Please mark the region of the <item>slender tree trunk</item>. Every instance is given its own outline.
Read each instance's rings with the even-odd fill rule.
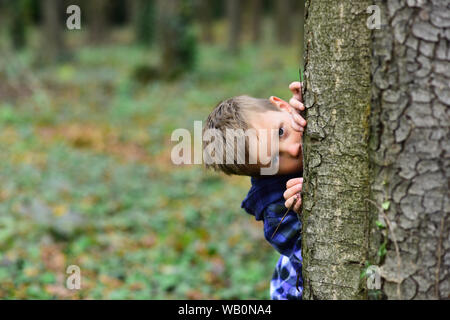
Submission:
[[[299,29],[300,43],[300,65],[303,71],[304,65],[305,45],[304,46],[305,40],[305,31],[304,27],[305,23],[305,0],[300,0],[299,3],[300,23]]]
[[[89,2],[89,12],[88,10],[89,18],[89,29],[90,27],[89,38],[90,42],[95,44],[99,44],[105,41],[108,34],[108,23],[107,14],[108,0],[93,0]]]
[[[241,12],[242,6],[240,0],[227,0],[226,5],[227,3],[227,17],[229,30],[228,47],[230,51],[235,54],[239,52],[241,38],[242,18]]]
[[[291,30],[292,10],[293,6],[291,0],[276,0],[276,23],[277,41],[281,44],[285,45],[289,44],[292,40],[292,34],[294,33],[292,29]]]
[[[262,7],[263,5],[262,0],[250,0],[250,4],[251,24],[251,32],[252,42],[256,44],[260,42],[261,38],[262,28],[262,22],[264,17]]]
[[[450,197],[449,188],[450,166],[450,4],[445,1],[378,1],[374,3],[379,6],[382,17],[383,28],[374,31],[373,42],[373,97],[371,153],[373,165],[373,199],[381,209],[373,209],[381,214],[378,219],[388,226],[383,231],[387,246],[386,254],[382,255],[380,273],[383,280],[383,291],[389,299],[448,299],[450,295]]]
[[[62,59],[66,53],[66,49],[63,36],[63,30],[65,30],[65,26],[60,22],[60,15],[63,11],[63,2],[59,0],[42,0],[42,11],[44,20],[42,32],[42,46],[40,55],[42,60],[46,62],[53,62]]]
[[[201,26],[201,28],[202,40],[207,43],[212,43],[213,41],[212,18],[212,2],[209,0],[199,0],[198,5],[199,11],[198,9],[199,16],[198,16]]]
[[[182,0],[163,0],[158,2],[158,7],[160,21],[158,25],[160,38],[162,49],[162,74],[169,79],[173,79],[185,72],[193,68],[195,63],[196,47],[196,40],[190,29],[190,22],[191,16],[187,13],[190,11],[186,6],[190,4]]]
[[[155,0],[134,0],[132,9],[133,15],[133,22],[135,29],[137,42],[147,46],[151,46],[153,42],[155,33],[155,17],[156,7]]]
[[[14,49],[20,50],[24,48],[26,44],[27,36],[27,30],[29,22],[29,15],[28,17],[29,10],[28,3],[22,0],[17,0],[9,3],[9,17],[11,20],[9,27],[10,33],[11,38]]]
[[[308,124],[304,139],[304,177],[305,181],[303,195],[302,230],[304,293],[304,299],[366,299],[365,283],[359,278],[369,255],[369,237],[368,230],[371,219],[367,200],[370,195],[369,166],[369,157],[368,150],[371,90],[370,68],[371,64],[371,32],[366,26],[366,8],[371,4],[370,0],[308,0],[306,4],[306,15],[305,34],[306,44],[305,100]]]

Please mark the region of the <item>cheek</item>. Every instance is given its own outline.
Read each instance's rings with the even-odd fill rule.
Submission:
[[[295,143],[298,143],[302,141],[302,133],[297,131],[292,131],[293,138]]]
[[[295,159],[290,158],[288,159],[280,159],[279,165],[279,169],[280,173],[291,173],[295,172],[301,168],[302,166],[302,162],[301,158],[300,161]]]

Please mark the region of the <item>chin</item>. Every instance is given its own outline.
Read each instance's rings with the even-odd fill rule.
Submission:
[[[301,172],[303,168],[302,165],[296,165],[298,166],[294,166],[286,168],[280,168],[278,172],[278,174],[293,174],[299,172]]]

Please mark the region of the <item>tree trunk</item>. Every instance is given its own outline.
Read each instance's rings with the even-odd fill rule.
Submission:
[[[368,142],[371,92],[370,68],[371,64],[370,43],[371,45],[370,31],[366,26],[366,8],[371,4],[371,0],[326,0],[316,1],[308,0],[306,4],[305,44],[306,48],[305,96],[306,114],[308,123],[304,139],[304,179],[302,223],[304,299],[363,299],[367,297],[364,282],[359,279],[369,255],[369,235],[367,231],[371,220],[368,200],[370,195]]]
[[[228,47],[231,53],[235,54],[239,52],[241,36],[242,19],[241,10],[241,4],[240,0],[227,0],[226,5],[227,3],[227,17],[229,30]]]
[[[196,45],[196,40],[190,28],[190,21],[191,17],[188,13],[191,11],[186,6],[190,4],[182,0],[162,0],[158,2],[160,23],[158,25],[159,32],[162,49],[162,69],[161,71],[165,78],[170,79],[174,79],[184,72],[193,68],[195,63]]]
[[[300,65],[302,69],[302,73],[303,72],[304,64],[304,59],[305,49],[304,45],[305,41],[305,33],[304,29],[305,21],[305,0],[300,0],[299,3],[300,24],[299,28],[300,44],[300,49],[299,47],[300,55]]]
[[[291,43],[293,31],[291,28],[292,10],[292,4],[291,0],[276,0],[276,21],[277,41],[281,44],[286,45]]]
[[[201,28],[202,40],[207,43],[212,43],[213,41],[212,18],[212,4],[210,0],[199,0],[198,5],[198,11],[199,15],[198,16],[201,26]]]
[[[450,6],[442,2],[411,0],[404,2],[381,0],[374,1],[378,9],[373,14],[381,13],[382,26],[369,37],[370,30],[367,24],[369,1],[308,1],[306,5],[306,65],[305,100],[308,124],[304,141],[305,182],[303,200],[303,250],[305,299],[354,299],[366,297],[365,282],[359,275],[367,263],[380,265],[376,270],[382,281],[380,290],[370,291],[375,298],[386,297],[390,299],[446,299],[450,297],[450,249],[449,202],[450,152],[448,140],[450,133]],[[372,59],[372,69],[369,73],[368,61]],[[372,101],[368,100],[372,86]],[[373,47],[371,58],[368,50]]]
[[[29,9],[29,4],[25,1],[21,0],[17,0],[13,2],[10,2],[7,12],[9,13],[9,19],[11,19],[9,27],[13,48],[18,50],[22,49],[26,46],[27,34],[27,30],[29,22],[29,15],[28,17]]]
[[[89,39],[91,43],[95,44],[99,44],[105,42],[108,31],[108,21],[107,16],[108,0],[94,0],[89,2],[88,14],[89,16]]]
[[[153,42],[154,38],[155,30],[155,10],[156,12],[155,0],[135,0],[132,5],[133,5],[132,12],[133,10],[133,23],[135,27],[136,37],[137,42],[146,46],[151,46]]]
[[[379,208],[384,203],[384,209],[380,210],[379,220],[386,224],[383,215],[387,215],[387,227],[384,232],[387,243],[387,253],[382,255],[380,273],[383,280],[383,291],[389,299],[448,299],[450,295],[450,228],[449,224],[450,206],[449,188],[450,168],[450,28],[450,5],[444,1],[378,1],[374,3],[379,6],[384,24],[380,30],[374,30],[373,73],[373,87],[372,136],[370,148],[373,161],[373,198]]]
[[[41,59],[46,62],[54,62],[63,58],[66,53],[66,49],[63,36],[63,30],[65,30],[65,26],[60,22],[60,14],[64,12],[63,3],[59,0],[42,0],[42,9],[44,21],[43,25],[42,44],[40,55]]]

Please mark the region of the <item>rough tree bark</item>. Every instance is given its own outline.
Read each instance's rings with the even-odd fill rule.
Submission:
[[[371,32],[366,26],[366,8],[372,3],[368,0],[324,0],[318,1],[308,0],[305,7],[305,50],[305,102],[308,124],[304,139],[304,174],[302,228],[304,299],[362,299],[367,296],[360,276],[369,253],[369,235],[367,231],[371,220],[368,200],[370,195],[369,174],[369,157],[368,150],[371,91],[370,68],[371,64],[370,39]]]
[[[388,239],[387,252],[380,271],[384,283],[382,289],[389,299],[433,299],[450,297],[450,228],[449,224],[450,202],[449,198],[450,154],[450,7],[449,1],[425,0],[385,0],[374,2],[380,7],[382,28],[373,32],[373,98],[371,151],[373,166],[373,199],[380,207],[383,202],[390,207],[385,211],[388,221],[386,230]]]

